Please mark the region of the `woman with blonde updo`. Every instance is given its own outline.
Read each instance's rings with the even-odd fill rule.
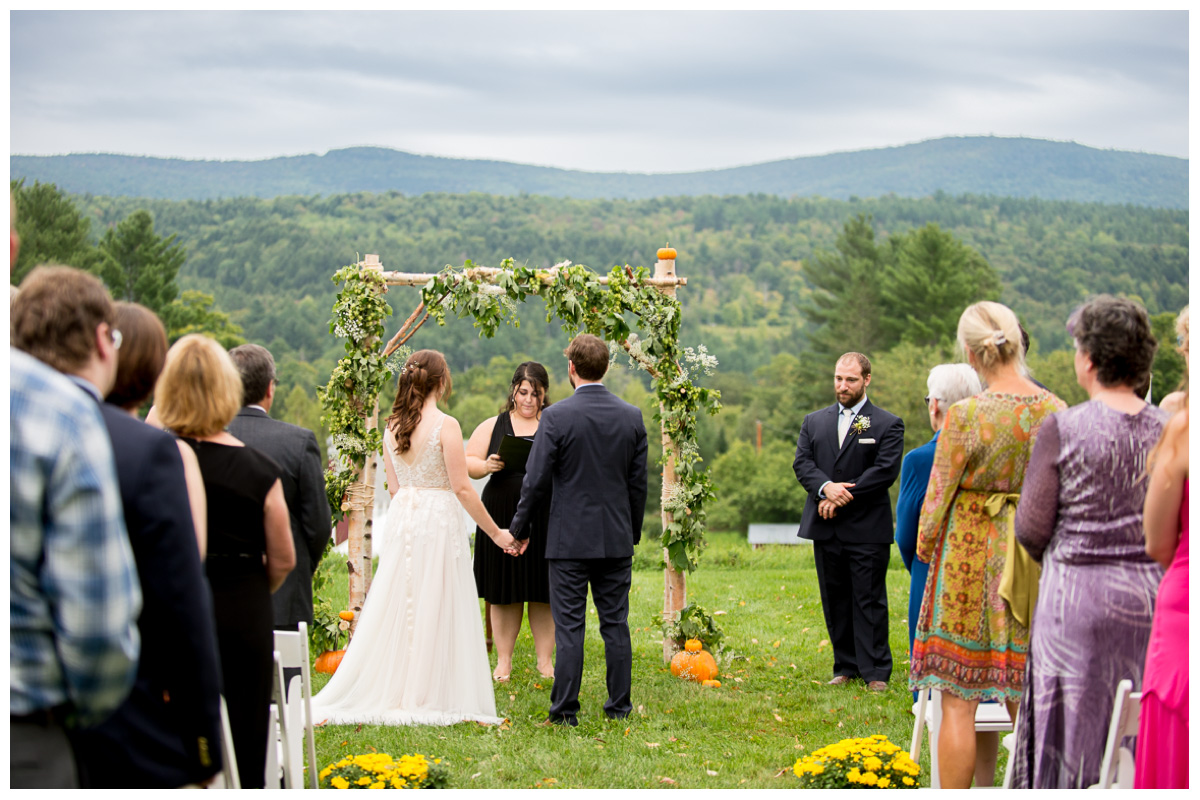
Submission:
[[[958,324],[958,343],[985,386],[984,392],[951,405],[937,445],[929,485],[920,515],[916,557],[930,564],[913,646],[910,683],[915,690],[933,689],[941,692],[943,716],[938,745],[940,782],[943,788],[970,788],[975,766],[975,711],[980,700],[1003,700],[1012,715],[1021,696],[1037,582],[1036,566],[1015,541],[1013,522],[1029,456],[1041,422],[1066,404],[1025,377],[1019,323],[1010,308],[985,300],[964,310]]]
[[[464,507],[486,536],[511,556],[519,551],[512,537],[496,525],[470,484],[461,429],[457,420],[439,411],[436,404],[451,391],[451,377],[443,355],[434,350],[420,350],[408,358],[398,379],[396,396],[384,435],[385,465],[391,499],[384,525],[390,542],[380,561],[353,638],[338,669],[323,690],[312,701],[313,719],[337,724],[448,725],[464,721],[498,724],[504,720],[497,716],[472,567],[472,557],[462,514]]]

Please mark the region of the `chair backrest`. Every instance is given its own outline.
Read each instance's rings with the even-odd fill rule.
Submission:
[[[300,676],[293,676],[286,687],[286,701],[281,704],[281,717],[285,717],[285,727],[290,735],[285,747],[285,771],[289,773],[294,788],[303,788],[302,772],[303,758],[301,754],[301,730],[306,744],[309,768],[309,782],[312,788],[318,788],[315,739],[311,708],[312,687],[307,624],[301,620],[296,631],[274,631],[274,647],[280,661],[280,668],[300,669]]]
[[[1099,783],[1090,788],[1133,788],[1134,761],[1133,754],[1124,741],[1130,737],[1136,737],[1139,725],[1141,692],[1132,692],[1133,684],[1126,678],[1118,684],[1114,699],[1113,712],[1101,767]]]
[[[241,789],[230,721],[225,699],[222,694],[219,699],[221,724],[222,728],[221,737],[221,745],[223,766],[221,771],[212,781],[209,788],[220,789]]]

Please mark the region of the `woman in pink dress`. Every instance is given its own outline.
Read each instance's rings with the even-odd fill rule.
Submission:
[[[1151,473],[1145,502],[1144,519],[1147,553],[1167,569],[1158,592],[1144,674],[1136,755],[1135,788],[1189,788],[1189,755],[1189,670],[1188,466],[1188,413],[1185,393],[1181,410],[1169,421],[1151,459]],[[1181,330],[1183,354],[1187,356],[1187,329]]]

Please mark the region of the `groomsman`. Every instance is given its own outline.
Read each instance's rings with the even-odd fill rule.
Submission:
[[[893,666],[888,640],[886,577],[892,539],[892,513],[888,490],[899,474],[903,449],[903,423],[900,418],[873,405],[865,394],[871,380],[871,364],[864,354],[849,352],[840,357],[835,366],[835,404],[807,415],[802,423],[793,470],[808,494],[798,536],[813,540],[818,580],[826,624],[834,656],[832,685],[840,685],[860,676],[872,691],[885,691]]]
[[[283,584],[272,596],[275,630],[296,631],[300,620],[311,626],[313,622],[312,577],[331,535],[331,519],[326,494],[322,462],[315,436],[311,430],[270,418],[269,414],[277,384],[274,358],[266,348],[255,344],[247,344],[231,349],[230,355],[242,378],[244,406],[229,424],[228,431],[247,445],[266,453],[282,467],[282,483],[289,514],[296,555],[296,565]]]
[[[647,491],[647,437],[640,410],[613,395],[601,383],[610,359],[604,340],[589,334],[580,334],[565,350],[574,395],[545,408],[528,461],[519,504],[509,528],[511,535],[528,547],[528,532],[523,530],[533,508],[552,490],[546,553],[550,575],[550,606],[555,625],[556,659],[549,717],[543,724],[577,725],[578,697],[582,677],[587,597],[590,584],[605,649],[607,696],[603,711],[610,719],[624,719],[631,711],[632,650],[628,622],[633,547],[640,541]]]

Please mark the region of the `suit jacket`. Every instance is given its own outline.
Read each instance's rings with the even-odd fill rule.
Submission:
[[[187,492],[183,463],[174,437],[135,419],[112,404],[99,404],[111,439],[125,517],[145,603],[138,622],[142,646],[134,688],[126,702],[106,721],[74,736],[83,786],[99,788],[166,788],[207,780],[221,768],[219,699],[220,673],[211,595],[202,569]]]
[[[573,395],[544,409],[528,460],[519,503],[509,528],[515,539],[529,538],[524,528],[533,508],[545,500],[546,494],[552,491],[545,558],[551,559],[585,559],[631,557],[640,538],[647,492],[647,437],[640,409],[611,394],[604,386],[590,384],[579,387]]]
[[[892,512],[888,490],[899,474],[903,449],[903,421],[898,417],[875,406],[868,399],[857,417],[870,417],[870,427],[859,433],[849,429],[841,448],[838,443],[837,420],[840,407],[837,403],[807,415],[802,423],[793,470],[808,496],[797,536],[823,542],[833,538],[849,543],[890,543],[892,539]],[[821,519],[817,509],[819,501],[818,490],[827,481],[856,483],[850,490],[854,498],[848,505],[839,508],[833,520]]]
[[[322,462],[315,436],[310,430],[271,418],[258,408],[243,407],[228,426],[229,432],[244,443],[265,453],[279,464],[282,470],[281,481],[289,513],[296,554],[296,566],[272,597],[275,628],[295,630],[301,619],[311,626],[313,622],[312,576],[331,535],[331,519],[325,488]]]

